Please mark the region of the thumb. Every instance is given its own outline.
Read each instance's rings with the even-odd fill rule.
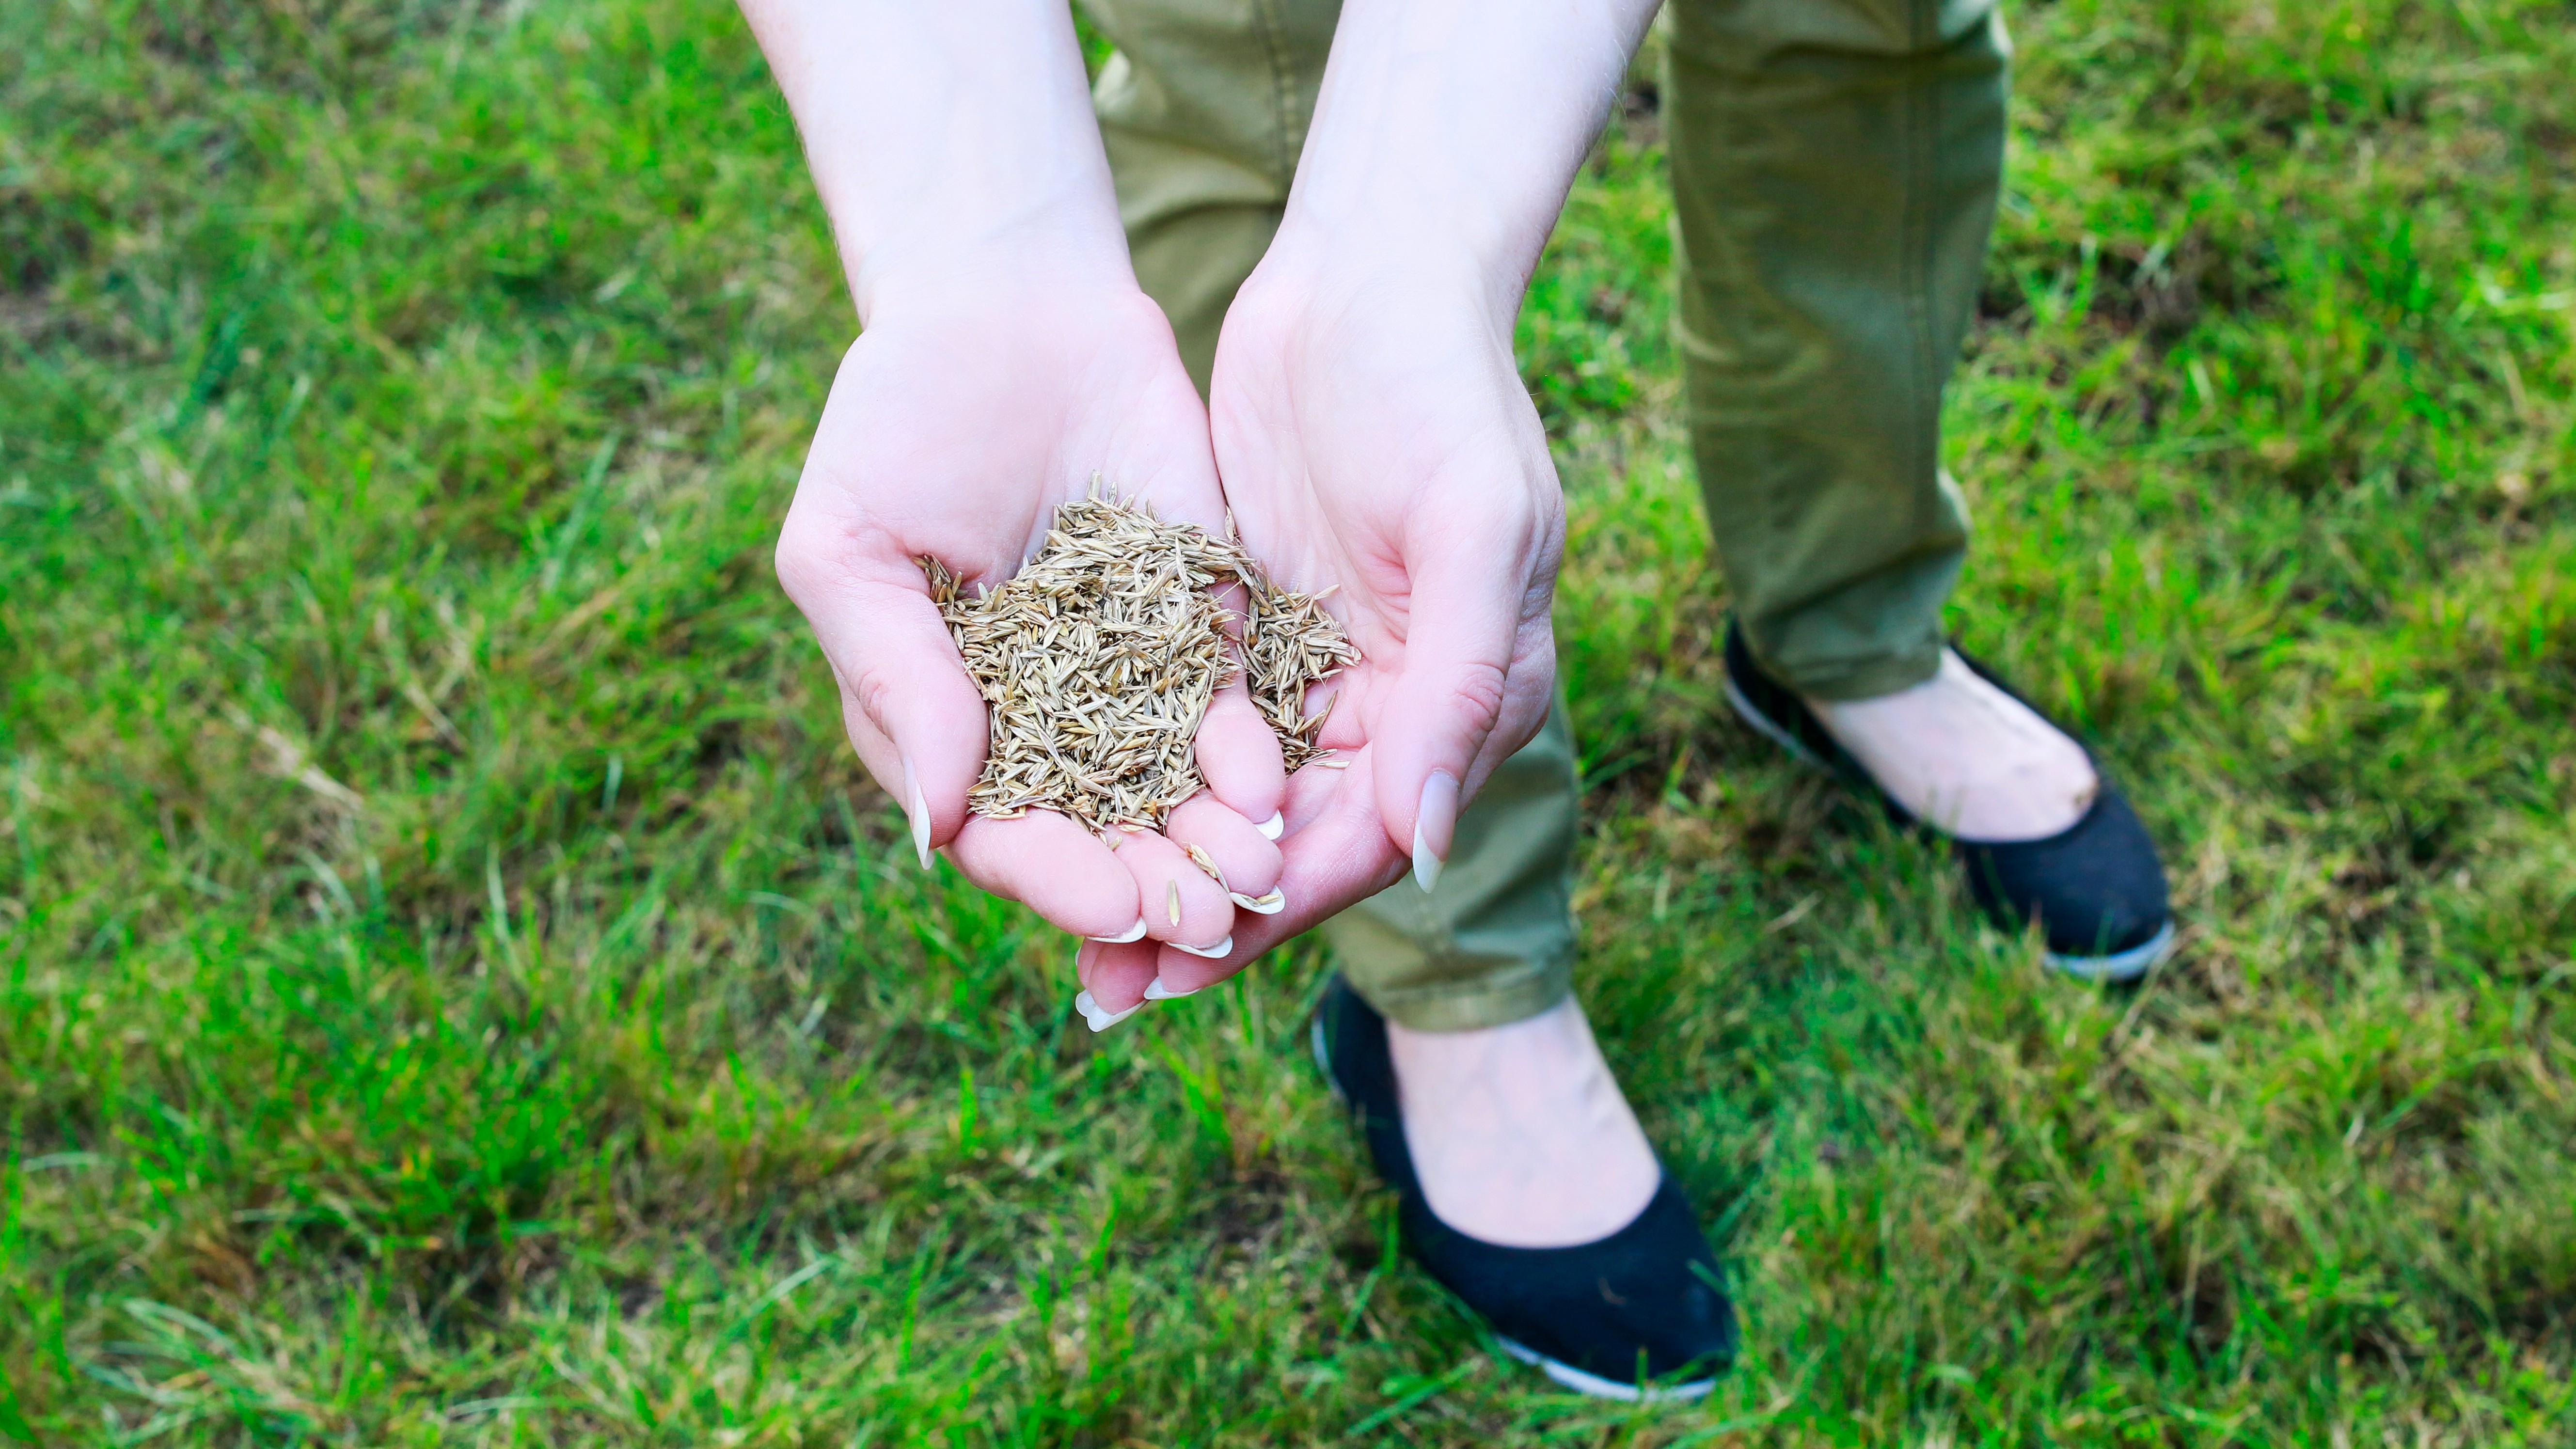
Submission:
[[[849,556],[847,539],[804,526],[793,510],[775,556],[780,583],[808,621],[841,688],[847,732],[870,773],[904,808],[916,854],[927,869],[931,850],[951,841],[966,821],[968,792],[983,769],[990,734],[983,700],[971,681],[924,578],[913,560]]]
[[[1497,761],[1527,741],[1543,720],[1553,678],[1553,651],[1542,603],[1535,626],[1540,647],[1521,653],[1522,615],[1531,594],[1529,573],[1513,548],[1446,541],[1412,569],[1410,607],[1401,661],[1368,728],[1377,807],[1392,845],[1411,859],[1417,885],[1430,890],[1449,855],[1458,811]]]

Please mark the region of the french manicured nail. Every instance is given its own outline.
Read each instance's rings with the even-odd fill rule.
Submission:
[[[1419,888],[1427,892],[1435,887],[1453,839],[1459,794],[1459,782],[1445,771],[1434,770],[1424,784],[1419,804],[1412,846],[1413,875]]]
[[[1202,948],[1176,942],[1166,942],[1173,948],[1195,956],[1210,959],[1221,959],[1231,953],[1233,945],[1230,935],[1213,946]]]
[[[1276,813],[1266,821],[1257,823],[1255,828],[1268,839],[1275,841],[1281,838],[1284,832],[1284,813]]]
[[[903,781],[905,789],[905,806],[918,860],[924,870],[931,870],[931,824],[930,813],[911,760],[907,755],[903,760]]]
[[[1182,999],[1197,994],[1197,988],[1190,991],[1173,991],[1165,987],[1162,979],[1158,974],[1149,984],[1144,995],[1145,1001],[1158,1001]]]
[[[1074,1005],[1083,1016],[1092,1032],[1098,1033],[1130,1017],[1142,1008],[1142,1001],[1124,1011],[1114,1012],[1103,1009],[1087,989],[1077,994]]]
[[[1118,935],[1089,937],[1090,940],[1110,944],[1121,944],[1137,941],[1146,934],[1147,925],[1141,914],[1135,924],[1127,931]]]
[[[1273,915],[1284,909],[1286,903],[1284,895],[1280,890],[1275,889],[1261,897],[1251,897],[1238,893],[1229,893],[1236,907],[1262,915]]]

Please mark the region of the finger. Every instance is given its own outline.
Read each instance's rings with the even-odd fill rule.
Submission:
[[[1059,927],[1080,936],[1115,936],[1130,931],[1143,913],[1134,875],[1096,836],[1067,817],[1053,812],[1035,811],[1011,821],[970,816],[947,848],[951,860],[975,883],[997,894],[1022,902]]]
[[[1410,611],[1399,664],[1369,728],[1377,803],[1390,841],[1412,859],[1417,884],[1429,890],[1449,854],[1458,810],[1487,767],[1534,734],[1542,722],[1553,681],[1553,649],[1545,628],[1544,593],[1539,594],[1534,647],[1524,648],[1523,612],[1532,604],[1531,574],[1549,564],[1491,540],[1445,539],[1422,552],[1414,564]]]
[[[1250,822],[1267,822],[1277,815],[1285,795],[1285,768],[1278,736],[1256,708],[1245,682],[1238,680],[1217,693],[1204,716],[1194,742],[1196,763],[1215,798]]]
[[[1279,904],[1271,898],[1282,868],[1281,847],[1238,812],[1204,792],[1169,813],[1164,834],[1187,853],[1194,849],[1217,868],[1220,887],[1228,892],[1238,910],[1275,915]]]
[[[930,851],[951,841],[967,820],[967,793],[983,768],[988,734],[985,709],[916,566],[908,560],[869,559],[845,523],[823,521],[799,496],[779,541],[775,565],[782,585],[807,619],[841,688],[847,732],[871,774],[905,809],[916,853],[926,868]]]
[[[1229,938],[1235,915],[1231,901],[1218,884],[1189,859],[1180,847],[1156,832],[1132,832],[1119,835],[1116,860],[1132,874],[1149,938],[1199,949],[1214,949]]]
[[[1084,943],[1077,953],[1077,973],[1082,988],[1077,994],[1076,1009],[1093,1032],[1104,1030],[1146,1002],[1146,990],[1154,978],[1160,947],[1148,941],[1124,944]]]
[[[1347,771],[1310,767],[1291,778],[1286,813],[1290,825],[1282,841],[1283,871],[1278,887],[1287,907],[1274,916],[1239,912],[1231,935],[1233,949],[1222,959],[1200,958],[1166,947],[1159,951],[1155,966],[1159,996],[1184,996],[1231,977],[1267,950],[1392,884],[1406,869],[1405,857],[1394,849],[1379,818],[1370,772],[1371,750],[1356,752]]]

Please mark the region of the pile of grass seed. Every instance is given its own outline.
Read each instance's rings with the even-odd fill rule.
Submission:
[[[1192,524],[1161,521],[1148,507],[1097,494],[1062,505],[1040,552],[1010,581],[969,597],[955,574],[935,559],[921,560],[938,604],[990,714],[990,753],[968,801],[975,813],[1007,820],[1036,808],[1060,811],[1094,830],[1159,828],[1167,812],[1205,788],[1192,751],[1196,733],[1215,694],[1241,676],[1278,737],[1290,771],[1310,762],[1336,763],[1314,742],[1325,715],[1305,713],[1305,690],[1360,659],[1358,652],[1316,595],[1279,590],[1241,546]],[[1242,588],[1240,658],[1215,591],[1230,584]]]

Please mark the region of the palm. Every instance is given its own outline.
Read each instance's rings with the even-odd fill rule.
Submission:
[[[781,578],[814,627],[841,687],[849,733],[872,774],[915,813],[918,836],[941,843],[969,877],[1081,934],[1120,934],[1176,890],[1187,906],[1179,923],[1151,912],[1157,936],[1197,943],[1226,935],[1233,907],[1171,841],[1149,836],[1112,848],[1063,816],[1039,813],[1008,822],[967,817],[964,802],[984,755],[985,710],[937,619],[917,560],[933,556],[971,583],[1008,579],[1043,539],[1058,504],[1084,495],[1096,476],[1171,518],[1221,528],[1223,516],[1201,411],[1160,316],[1142,296],[1122,295],[878,318],[847,353],[827,403],[778,547]],[[1203,847],[1256,890],[1276,876],[1276,854],[1242,812],[1276,809],[1278,752],[1245,701],[1226,699],[1201,735],[1200,766],[1232,810],[1203,798],[1174,812],[1171,835]]]
[[[809,509],[857,534],[869,530],[922,546],[970,579],[1007,579],[1042,538],[1056,504],[1082,495],[1094,474],[1176,516],[1211,522],[1222,515],[1196,409],[1176,366],[1156,348],[1145,318],[1082,305],[1057,316],[966,326],[951,317],[893,319],[869,330],[849,349],[822,417],[790,527]]]
[[[1473,621],[1515,639],[1515,663],[1541,663],[1553,653],[1546,622],[1547,582],[1559,535],[1552,474],[1533,479],[1527,450],[1545,445],[1498,432],[1491,377],[1493,359],[1440,340],[1415,340],[1416,356],[1400,357],[1383,332],[1402,330],[1400,320],[1382,315],[1346,324],[1322,346],[1266,351],[1223,378],[1215,402],[1220,465],[1245,543],[1289,586],[1309,592],[1333,587],[1365,660],[1344,679],[1330,729],[1349,749],[1366,745],[1384,721],[1388,689],[1417,663],[1411,651],[1427,575],[1443,569],[1515,575],[1525,586],[1512,613]],[[1511,683],[1543,712],[1548,673],[1513,670]],[[1496,723],[1529,713],[1527,700],[1496,694]],[[1477,693],[1478,681],[1461,678],[1460,688]]]

